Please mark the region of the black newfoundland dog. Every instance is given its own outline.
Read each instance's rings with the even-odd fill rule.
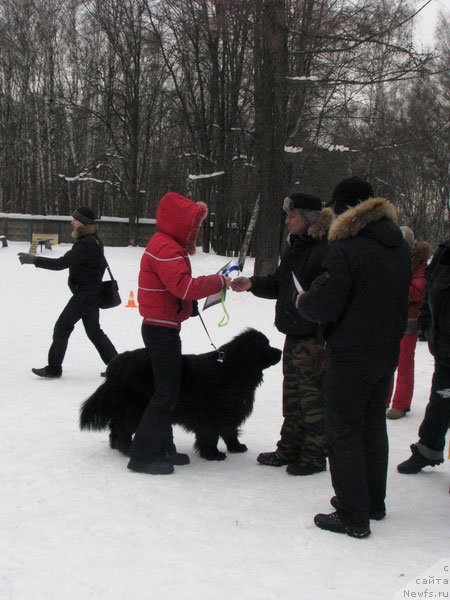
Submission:
[[[171,421],[196,435],[195,447],[202,458],[209,460],[223,460],[227,455],[217,449],[219,435],[223,439],[229,452],[244,452],[248,448],[238,440],[238,428],[252,412],[256,387],[263,381],[263,370],[279,362],[282,351],[270,346],[269,341],[265,335],[254,329],[247,329],[216,351],[198,355],[183,355],[182,366],[182,379],[180,396]],[[95,430],[110,428],[110,447],[127,454],[134,434],[150,398],[153,393],[153,378],[150,358],[145,348],[122,353],[113,359],[106,369],[106,380],[82,406],[80,413],[80,428]]]

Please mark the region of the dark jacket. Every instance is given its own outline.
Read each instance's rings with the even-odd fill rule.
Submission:
[[[103,245],[96,234],[96,225],[86,225],[74,232],[77,237],[72,249],[65,253],[62,257],[55,259],[40,256],[35,258],[35,267],[56,271],[69,269],[68,285],[73,293],[99,293],[101,290],[101,284],[106,265],[103,249]]]
[[[404,333],[407,321],[409,283],[411,279],[411,258],[410,251],[396,223],[397,214],[394,206],[385,199],[373,198],[363,202],[341,214],[334,222],[329,232],[330,248],[324,261],[324,271],[315,281],[308,292],[302,295],[299,304],[299,312],[304,318],[327,323],[326,333],[327,346],[336,360],[349,362],[374,361],[391,364],[397,361],[400,341]]]
[[[296,236],[289,236],[289,246],[283,255],[275,273],[265,276],[254,276],[250,278],[252,283],[251,291],[255,296],[277,300],[275,310],[275,324],[278,330],[287,335],[300,338],[311,338],[317,335],[318,325],[302,318],[296,309],[294,304],[297,293],[292,275],[294,272],[304,291],[308,289],[313,281],[322,272],[322,263],[328,248],[326,237],[334,215],[330,209],[323,209],[319,218],[313,225],[308,228],[306,235]]]
[[[430,350],[437,361],[450,365],[450,240],[440,244],[427,270],[426,277],[426,293],[419,320],[419,328],[426,333],[429,343]]]

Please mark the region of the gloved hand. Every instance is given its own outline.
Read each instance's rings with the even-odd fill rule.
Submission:
[[[199,312],[198,302],[197,300],[193,300],[192,303],[192,312],[191,316],[199,316],[200,313]]]
[[[34,264],[37,257],[33,254],[21,252],[19,254],[18,252],[19,259],[22,265],[25,264]]]
[[[425,342],[427,342],[429,338],[429,332],[428,328],[424,328],[424,326],[421,331],[420,329],[417,333],[418,337],[418,341]]]

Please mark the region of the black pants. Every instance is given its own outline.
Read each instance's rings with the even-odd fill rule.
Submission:
[[[367,363],[359,364],[336,363],[332,361],[325,375],[324,384],[326,423],[329,446],[329,459],[332,482],[340,507],[338,511],[344,522],[351,525],[368,525],[370,512],[380,512],[385,510],[385,503],[388,456],[388,443],[385,413],[385,403],[394,367]]]
[[[425,415],[419,430],[419,443],[423,445],[432,452],[427,454],[428,458],[439,460],[443,458],[443,452],[445,445],[445,437],[449,426],[450,414],[450,366],[436,361],[432,381],[431,392]],[[426,449],[419,449],[423,455],[426,453]]]
[[[181,376],[181,343],[179,331],[175,329],[149,325],[142,325],[142,334],[144,343],[151,357],[154,380],[154,393],[151,398],[137,429],[130,450],[130,457],[144,462],[148,462],[160,455],[173,450],[173,434],[171,422],[171,415],[179,396]]]
[[[61,369],[70,336],[76,323],[81,319],[83,323],[86,333],[89,339],[95,346],[105,364],[108,364],[113,357],[117,354],[115,347],[100,327],[99,322],[98,294],[78,293],[73,295],[66,306],[63,310],[55,324],[53,335],[53,341],[48,354],[48,365],[53,369]]]

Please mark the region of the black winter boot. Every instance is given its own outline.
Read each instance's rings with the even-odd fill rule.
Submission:
[[[38,376],[44,378],[57,378],[61,377],[62,373],[62,368],[60,367],[58,368],[54,367],[46,366],[42,368],[32,368],[32,372]]]
[[[271,452],[260,453],[257,458],[257,462],[263,465],[270,466],[278,467],[290,464],[291,461],[289,461],[283,458],[275,451]]]
[[[168,459],[174,464],[172,465],[181,466],[190,464],[190,459],[188,455],[184,453],[178,453],[175,444],[172,443],[166,446],[167,450],[166,454]]]
[[[190,459],[188,455],[189,454],[175,452],[177,453],[173,454],[168,454],[168,457],[171,462],[176,466],[183,466],[189,464],[190,464]]]
[[[380,511],[371,511],[370,514],[370,519],[379,521],[386,517],[386,512],[387,511],[384,510]],[[330,503],[335,509],[339,509],[340,504],[338,499],[335,495],[330,499]]]
[[[130,459],[127,468],[135,472],[150,474],[170,474],[174,472],[174,463],[168,458],[167,453],[163,455],[154,455],[146,462],[136,459]]]
[[[288,474],[298,476],[306,476],[321,472],[326,471],[326,464],[320,465],[308,464],[310,465],[303,465],[292,463],[287,465],[286,471]]]
[[[409,459],[401,463],[397,467],[397,471],[402,474],[415,474],[420,472],[424,467],[429,466],[433,467],[441,464],[444,460],[434,460],[427,458],[420,453],[415,444],[413,444],[410,446],[412,453]]]
[[[345,524],[340,517],[337,512],[334,512],[329,514],[317,514],[314,518],[315,523],[319,528],[338,533],[345,533],[351,537],[360,538],[365,538],[369,536],[371,532],[369,526],[358,526]]]

